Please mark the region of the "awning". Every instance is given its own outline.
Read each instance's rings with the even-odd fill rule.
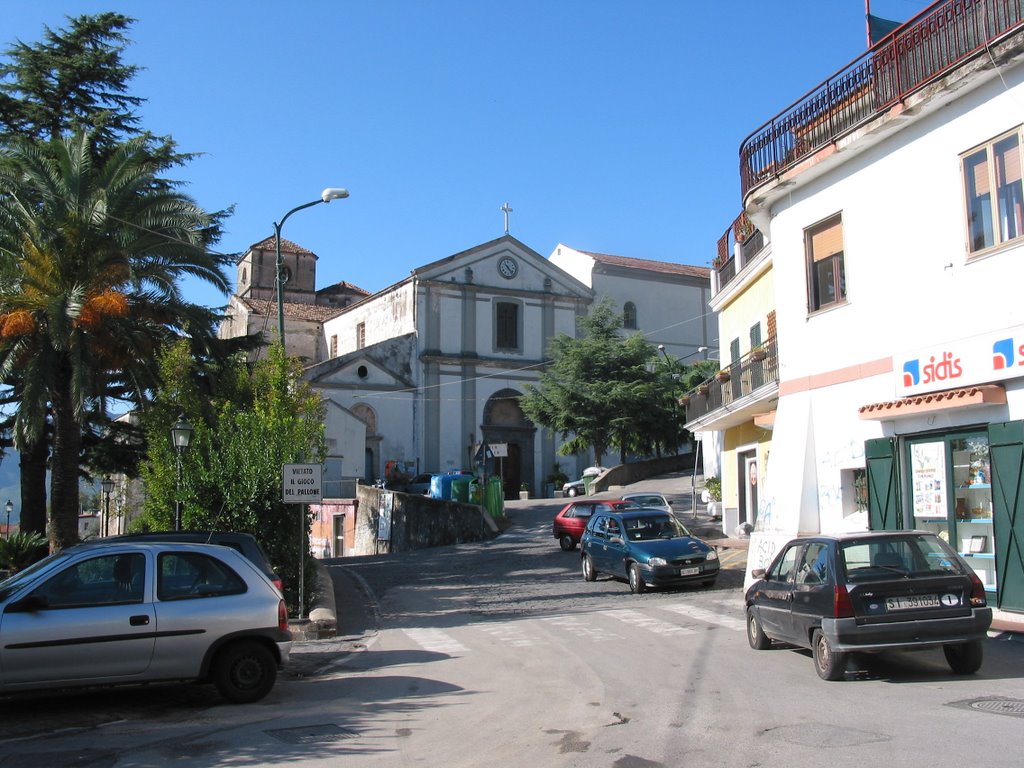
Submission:
[[[940,391],[866,405],[859,408],[860,419],[870,420],[886,420],[957,408],[991,405],[1006,404],[1006,392],[1001,384],[988,384]]]

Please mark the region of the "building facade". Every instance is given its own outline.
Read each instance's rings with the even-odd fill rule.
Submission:
[[[975,3],[937,2],[748,137],[740,149],[744,213],[769,245],[778,360],[777,402],[760,420],[772,437],[764,449],[748,569],[764,567],[788,537],[819,532],[914,528],[934,531],[966,556],[984,583],[998,620],[1019,622],[1024,612],[1024,460],[1024,306],[1019,299],[1020,260],[1024,255],[1024,199],[1019,156],[1023,136],[1019,104],[1024,95],[1024,20],[1019,4],[987,0]],[[719,293],[744,276],[743,271],[723,274],[719,268]],[[705,419],[710,428],[730,427],[724,413]]]

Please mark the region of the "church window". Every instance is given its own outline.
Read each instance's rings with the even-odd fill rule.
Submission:
[[[637,312],[635,303],[631,302],[625,302],[623,309],[623,327],[626,329],[637,329]]]
[[[338,336],[335,334],[330,336],[330,357],[336,357],[338,353]]]
[[[365,323],[358,323],[356,327],[356,349],[364,349],[366,342],[365,335]]]
[[[511,302],[497,302],[495,310],[495,347],[500,350],[519,350],[519,340],[520,304]]]

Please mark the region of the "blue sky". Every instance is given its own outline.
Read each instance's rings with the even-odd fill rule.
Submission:
[[[114,10],[135,17],[126,61],[146,68],[134,81],[133,93],[148,100],[141,110],[144,128],[174,137],[182,150],[204,154],[178,173],[190,194],[208,210],[236,206],[218,250],[234,254],[273,234],[273,222],[330,186],[347,187],[352,197],[296,213],[284,226],[282,235],[318,253],[318,288],[344,279],[372,292],[404,278],[411,269],[503,235],[502,203],[512,204],[511,234],[546,257],[560,241],[580,249],[697,265],[709,265],[718,238],[740,210],[737,156],[742,138],[866,49],[863,0],[710,0],[299,0],[290,3],[259,0],[106,0],[5,0],[0,44],[39,41],[44,26],[65,27],[65,17]],[[872,0],[873,14],[905,21],[928,5],[924,0]],[[207,305],[222,306],[227,298],[206,286],[193,285],[189,295]]]

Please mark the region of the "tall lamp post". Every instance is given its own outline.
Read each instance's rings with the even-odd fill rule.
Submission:
[[[188,448],[193,430],[192,426],[182,414],[170,431],[171,442],[176,451],[176,462],[177,472],[175,502],[175,531],[181,531],[182,504],[180,496],[181,476],[181,464],[183,451]]]
[[[10,520],[11,514],[13,510],[13,503],[9,498],[5,505],[6,516],[5,539],[10,539]]]
[[[105,507],[104,510],[103,533],[104,538],[108,535],[109,527],[109,518],[110,496],[114,486],[114,482],[109,476],[105,476],[101,482],[101,486],[104,496]]]
[[[280,222],[274,222],[276,257],[276,292],[279,340],[284,349],[285,339],[283,303],[283,289],[284,285],[283,264],[281,249],[281,229],[289,217],[296,212],[321,203],[328,203],[332,200],[347,198],[350,192],[343,188],[325,188],[321,194],[321,198],[298,206],[290,210],[281,218]]]

